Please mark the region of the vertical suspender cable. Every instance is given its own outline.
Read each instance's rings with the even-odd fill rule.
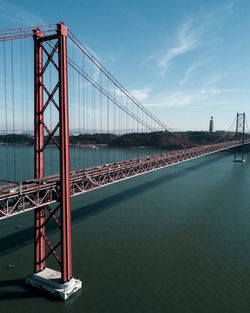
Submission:
[[[78,87],[77,85],[78,91],[78,169],[80,169],[80,140],[81,124],[81,116],[80,111],[81,113],[80,109],[81,105],[80,97],[81,99],[80,86],[80,76],[78,72]]]
[[[8,164],[8,130],[7,113],[7,83],[6,78],[7,80],[6,73],[6,49],[5,42],[3,42],[3,48],[4,66],[4,93],[5,111],[5,125],[6,143],[6,179],[10,178],[9,177],[9,173],[8,170],[9,169]]]
[[[139,123],[137,119],[137,135],[139,139],[140,134],[139,133]],[[136,154],[137,159],[139,155],[139,148],[137,144],[137,148],[136,151],[137,153]],[[139,117],[139,107],[137,106],[136,108],[137,112],[137,116]]]
[[[68,69],[68,100],[69,98],[68,102],[69,120],[69,136],[71,136],[72,129],[73,125],[73,109],[72,94],[73,90],[72,92],[72,69],[70,66]],[[71,161],[70,166],[70,170],[72,170],[73,163],[72,156],[72,147],[70,147],[70,157]],[[73,48],[74,47],[70,46],[68,48],[68,55],[71,55],[71,51]]]
[[[100,91],[99,95],[100,97],[99,102],[100,100],[99,105],[99,111],[100,127],[100,137],[101,139],[103,135],[102,130],[102,95]],[[99,156],[99,164],[102,164],[102,149],[100,145]],[[100,79],[100,85],[102,89],[102,78],[101,71],[99,71]]]
[[[25,126],[26,134],[28,137],[28,121],[29,123],[28,114],[28,82],[27,61],[27,40],[24,39],[24,86],[25,94],[24,98],[25,104],[24,111],[25,109]],[[30,164],[32,164],[32,162],[30,162],[29,145],[27,145],[25,149],[25,153],[27,162],[27,174],[29,179],[31,177],[30,172],[31,169]]]
[[[114,133],[116,136],[116,106],[117,105],[113,104],[113,125]],[[116,160],[116,146],[113,150],[112,162],[115,162]],[[116,101],[116,86],[114,86],[114,98]]]
[[[107,98],[107,132],[108,136],[110,135],[110,131],[109,120],[109,113],[110,115],[109,106],[109,98]],[[109,158],[109,150],[110,148],[108,144],[107,149],[107,163],[111,162],[110,161]],[[107,78],[107,89],[109,93],[109,81]]]
[[[75,71],[72,71],[72,106],[72,113],[73,117],[72,122],[73,120],[72,129],[72,135],[74,134],[76,126],[75,119],[75,111],[76,113],[75,107],[76,103],[75,105]],[[71,158],[73,162],[73,170],[77,169],[76,168],[76,151],[74,143],[71,149],[71,152],[72,158]],[[73,45],[72,50],[72,58],[75,63],[75,50]]]
[[[24,107],[24,80],[23,76],[24,70],[24,66],[23,47],[23,40],[21,40],[20,43],[21,47],[20,45],[21,56],[20,54],[21,60],[20,59],[21,68],[20,72],[21,88],[21,132],[24,136],[25,135],[24,126],[24,114],[25,116]],[[23,180],[27,178],[26,175],[27,171],[27,167],[26,166],[22,166],[22,178]],[[22,146],[23,154],[23,159],[24,157],[23,163],[26,164],[27,164],[25,149],[25,145],[23,148]]]
[[[96,134],[96,132],[95,125],[96,127],[95,118],[95,112],[96,114],[95,109],[95,89],[96,88],[92,87],[92,133],[95,134]],[[93,151],[94,155],[94,165],[96,165],[96,151],[97,151],[94,147]],[[92,62],[92,78],[94,78],[94,65]],[[95,147],[95,146],[96,145],[92,146]]]
[[[90,125],[91,125],[90,107],[91,99],[90,101],[91,94],[90,96],[89,87],[90,85],[87,81],[86,85],[85,98],[85,112],[86,116],[85,120],[86,126],[86,133],[88,139]],[[86,156],[85,160],[87,161],[86,166],[87,167],[89,167],[89,162],[90,148],[87,142],[86,149]],[[87,118],[88,113],[89,111],[89,118]],[[86,66],[84,67],[87,67],[87,63]]]
[[[125,128],[125,133],[129,135],[129,115],[127,114],[126,113],[127,121]],[[128,111],[129,108],[128,107],[128,97],[126,97],[126,103],[127,101],[126,105]],[[127,160],[127,148],[126,150],[126,155],[125,156]]]
[[[13,126],[12,124],[14,139],[16,134],[15,127],[15,105],[14,88],[14,65],[13,48],[13,41],[11,41],[11,65],[12,83],[12,110]],[[13,154],[13,167],[14,173],[13,171],[14,177],[14,181],[17,181],[16,172],[16,144],[14,141]]]
[[[119,136],[123,135],[122,134],[122,111],[119,107],[118,113],[119,113],[118,117],[119,125]],[[119,147],[119,160],[121,160],[122,154],[122,147]],[[122,95],[120,92],[120,103],[122,103]]]
[[[92,132],[95,133],[95,88],[92,87]],[[92,79],[94,76],[94,65],[92,62]]]
[[[85,93],[85,80],[83,76],[82,78],[82,85],[83,83],[82,90],[83,90],[82,93],[82,112],[83,130],[82,128],[83,138],[84,138],[86,130],[84,129],[86,128],[85,125],[85,97],[84,99]],[[87,148],[83,148],[83,160],[84,160],[81,167],[84,168],[86,167],[85,163],[86,149]],[[83,72],[84,70],[84,53],[82,56],[83,60],[82,58]]]

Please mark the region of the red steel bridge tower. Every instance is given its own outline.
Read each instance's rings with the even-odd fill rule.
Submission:
[[[43,32],[38,29],[33,30],[34,46],[34,98],[35,108],[34,131],[35,141],[34,150],[35,156],[34,169],[35,179],[42,179],[44,176],[44,151],[52,141],[59,150],[60,158],[60,180],[58,202],[56,206],[52,209],[49,205],[39,207],[34,210],[34,274],[26,279],[27,283],[43,289],[50,289],[49,292],[60,295],[64,300],[77,290],[81,288],[81,281],[72,278],[72,253],[71,230],[70,169],[69,138],[68,90],[67,73],[67,27],[61,22],[57,27],[56,33],[48,36],[44,36]],[[58,120],[52,132],[50,131],[44,119],[44,113],[50,102],[53,103],[58,112]],[[54,221],[60,231],[60,238],[59,242],[53,245],[48,238],[46,232],[46,226],[50,219]],[[58,78],[53,90],[49,93],[48,83],[44,77],[49,64],[52,63],[56,70]],[[46,267],[46,260],[52,254],[60,266],[61,272],[50,269]],[[54,47],[50,53],[49,53],[44,44],[46,42]],[[59,132],[59,142],[54,135]],[[45,142],[44,130],[48,136]],[[61,252],[59,255],[56,248],[60,248]],[[45,63],[43,59],[44,55],[47,58]],[[44,93],[48,98],[44,101]],[[54,99],[57,92],[57,101]],[[55,216],[59,212],[60,217]]]
[[[239,147],[235,147],[234,163],[235,162],[245,162],[244,155],[245,134],[245,126],[246,124],[245,113],[237,113],[236,123],[236,127],[235,140],[240,140],[242,141],[242,145]],[[241,158],[238,158],[238,154],[239,156]]]

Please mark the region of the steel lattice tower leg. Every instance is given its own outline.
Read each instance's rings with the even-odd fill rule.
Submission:
[[[43,53],[42,46],[38,38],[43,38],[43,34],[41,31],[37,30],[34,34],[34,101],[35,105],[34,112],[34,134],[35,138],[34,151],[35,156],[34,169],[34,175],[36,179],[40,179],[44,177],[44,152],[42,148],[44,144],[44,138],[43,117],[43,87],[42,89],[43,79],[42,73],[43,65]],[[44,237],[45,233],[45,207],[41,207],[34,210],[34,272],[38,272],[45,268],[45,241]]]
[[[236,126],[235,140],[241,140],[242,142],[242,143],[240,147],[240,152],[237,146],[235,149],[234,160],[234,162],[245,162],[244,155],[245,134],[245,113],[239,114],[241,113],[237,113]],[[240,155],[240,159],[237,158],[238,155]]]
[[[41,180],[44,176],[44,151],[50,142],[54,143],[58,148],[60,156],[60,185],[58,205],[53,210],[48,205],[35,209],[34,222],[35,233],[34,244],[34,274],[26,279],[26,282],[37,287],[49,290],[65,299],[77,290],[81,288],[81,281],[72,278],[72,251],[71,228],[70,162],[69,145],[69,125],[68,102],[67,61],[67,28],[63,23],[59,23],[55,34],[46,36],[38,29],[34,30],[34,82],[35,118],[34,123],[35,145],[35,162],[34,171],[36,179]],[[50,102],[55,106],[58,111],[58,122],[51,132],[44,119],[44,113]],[[58,81],[51,92],[46,86],[44,74],[50,63],[54,66],[58,73]],[[50,242],[46,234],[46,224],[52,219],[60,230],[60,241],[54,245]],[[46,260],[50,255],[54,255],[61,268],[61,272],[54,271],[46,267]],[[48,137],[45,143],[44,139],[44,129],[47,133]],[[45,42],[51,47],[51,52],[46,49]],[[57,248],[61,247],[61,256],[58,255]],[[59,132],[59,143],[54,135]],[[43,62],[43,55],[47,56],[46,63]],[[48,97],[45,103],[43,97],[45,93]],[[62,283],[54,283],[56,277]],[[55,96],[58,91],[58,99],[56,102]],[[60,211],[60,217],[55,216]],[[56,52],[58,57],[53,59]],[[49,215],[46,218],[46,211]],[[46,197],[46,189],[44,192]],[[46,246],[48,251],[46,254]]]
[[[63,282],[69,281],[72,277],[72,252],[71,229],[71,211],[70,188],[70,165],[69,142],[69,126],[68,103],[68,93],[67,70],[67,46],[66,42],[67,32],[67,28],[63,25],[59,23],[59,37],[58,42],[59,64],[59,101],[60,141],[60,193],[61,215],[61,248],[62,262],[61,269]]]

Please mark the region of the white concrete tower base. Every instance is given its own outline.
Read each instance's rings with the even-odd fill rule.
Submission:
[[[36,288],[44,290],[48,292],[52,295],[58,296],[62,299],[65,300],[80,289],[81,289],[82,285],[82,283],[80,280],[73,278],[70,281],[63,284],[61,282],[61,273],[57,271],[48,268],[44,268],[41,272],[33,274],[29,276],[25,279],[25,282],[29,285],[36,287]]]

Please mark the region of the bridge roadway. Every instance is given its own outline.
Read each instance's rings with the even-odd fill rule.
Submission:
[[[232,148],[243,145],[241,140],[207,145],[164,153],[112,163],[90,168],[72,171],[70,176],[71,184],[71,196],[76,196],[92,190],[130,178],[149,172],[203,156]],[[0,220],[43,206],[58,202],[60,191],[60,179],[59,175],[55,175],[45,177],[40,180],[35,179],[21,182],[19,185],[10,184],[1,186],[0,203]],[[250,144],[250,140],[246,140],[244,144]]]

